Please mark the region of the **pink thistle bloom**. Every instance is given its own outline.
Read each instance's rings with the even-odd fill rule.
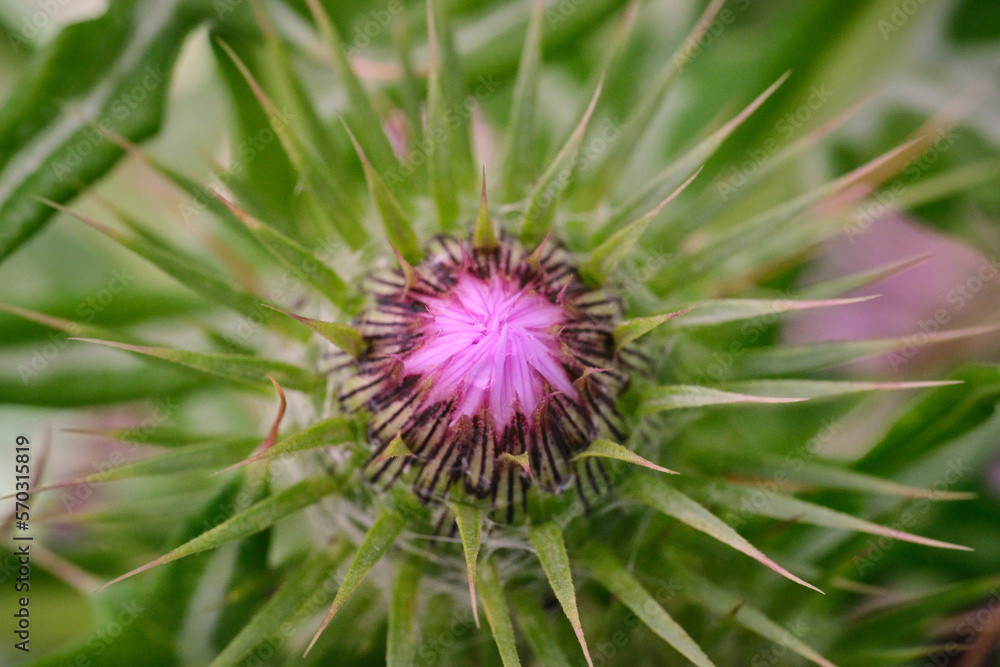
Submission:
[[[531,287],[522,287],[509,277],[494,275],[485,280],[467,271],[459,274],[454,288],[445,294],[424,299],[428,314],[419,330],[423,339],[422,345],[404,360],[404,375],[415,373],[434,377],[434,386],[427,399],[433,401],[456,397],[455,420],[461,415],[474,416],[488,407],[493,423],[505,425],[511,422],[517,407],[532,424],[535,410],[546,393],[558,390],[575,400],[579,397],[566,370],[559,362],[558,332],[566,320],[563,308],[550,302]]]
[[[426,261],[413,269],[409,286],[402,270],[371,277],[370,290],[377,303],[360,317],[359,326],[367,344],[357,375],[345,384],[340,400],[349,408],[370,411],[369,434],[375,450],[369,473],[375,482],[387,484],[414,468],[413,487],[424,500],[445,498],[456,482],[463,481],[466,492],[506,508],[509,519],[525,501],[527,488],[535,481],[546,491],[559,492],[575,481],[583,497],[600,491],[607,477],[594,457],[577,462],[571,459],[597,437],[621,437],[622,425],[613,401],[628,382],[614,348],[612,331],[620,316],[619,302],[602,292],[588,288],[580,280],[566,252],[549,246],[534,260],[516,241],[504,236],[496,249],[478,250],[455,239],[443,237],[432,241]],[[389,450],[390,443],[401,440],[405,450]]]

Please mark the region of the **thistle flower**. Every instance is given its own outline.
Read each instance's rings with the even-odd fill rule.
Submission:
[[[873,296],[844,297],[919,263],[918,257],[806,286],[796,279],[813,251],[839,234],[870,196],[932,143],[927,131],[824,183],[801,167],[858,109],[832,113],[790,143],[784,131],[807,123],[829,96],[786,110],[812,83],[789,72],[754,89],[745,108],[693,130],[661,120],[666,96],[732,21],[721,0],[712,1],[671,54],[643,24],[666,25],[662,7],[612,0],[535,6],[519,23],[523,50],[490,39],[517,9],[390,5],[367,14],[308,0],[308,17],[277,3],[162,3],[151,13],[137,0],[121,0],[95,21],[72,28],[45,53],[1,116],[0,169],[1,255],[9,254],[59,210],[104,236],[83,259],[114,247],[169,275],[185,289],[110,302],[106,316],[90,318],[63,305],[1,306],[7,315],[57,332],[61,345],[114,347],[84,370],[25,361],[17,401],[89,407],[70,422],[80,436],[141,444],[155,454],[40,487],[49,521],[73,523],[87,540],[49,529],[37,541],[43,567],[91,597],[94,581],[106,581],[92,604],[114,619],[124,602],[142,607],[119,638],[99,644],[101,659],[112,665],[390,664],[574,664],[774,664],[788,653],[820,665],[879,663],[927,655],[924,628],[996,588],[995,563],[923,555],[932,548],[965,551],[951,527],[963,510],[931,510],[929,501],[967,500],[973,474],[963,465],[939,481],[942,456],[986,457],[990,419],[1000,384],[995,366],[971,366],[942,381],[843,378],[829,367],[909,346],[907,337],[780,345],[781,318],[792,312],[843,308]],[[215,173],[211,189],[137,145],[155,127],[163,91],[132,95],[135,77],[174,54],[189,29],[206,21],[220,26],[211,45],[239,118],[234,164]],[[185,234],[164,232],[91,190],[101,214],[67,208],[72,184],[88,185],[124,153],[196,203],[184,206]],[[80,75],[86,103],[80,114],[25,113],[65,77],[52,75],[105,42],[110,80]],[[832,450],[847,421],[888,412],[881,395],[927,389],[856,458]],[[979,168],[908,183],[900,203],[921,203],[967,189],[995,172]],[[150,397],[175,400],[152,421],[129,429],[98,408],[110,402],[134,417]],[[592,32],[602,50],[583,49],[555,74],[542,74],[561,45]],[[97,658],[93,636],[81,630],[78,645],[37,664],[69,664]],[[781,129],[752,150],[737,131],[768,112]],[[996,331],[983,326],[927,333],[926,345]],[[657,149],[676,136],[698,138],[667,160]],[[745,162],[744,147],[754,163],[728,175],[715,162]],[[141,360],[139,368],[113,365],[122,351]],[[105,539],[102,520],[113,520],[120,543]],[[108,480],[139,482],[120,496]],[[117,119],[124,99],[142,111]],[[192,251],[191,228],[208,242]],[[927,582],[955,583],[942,595]],[[967,568],[978,577],[955,584]]]
[[[378,456],[372,478],[376,483],[390,483],[412,464],[417,470],[413,487],[422,498],[444,498],[452,485],[462,481],[466,493],[506,507],[509,521],[533,480],[549,493],[562,491],[576,479],[581,491],[584,483],[599,493],[598,479],[606,474],[594,458],[574,464],[573,458],[599,437],[622,438],[622,425],[614,401],[627,380],[616,357],[613,333],[620,306],[613,297],[583,285],[568,254],[549,243],[528,254],[519,242],[504,234],[498,241],[490,229],[477,244],[444,237],[433,240],[423,264],[370,280],[377,305],[361,316],[359,329],[367,345],[357,374],[343,388],[340,401],[355,409],[363,407],[371,414],[368,428]],[[407,453],[381,461],[395,441]]]

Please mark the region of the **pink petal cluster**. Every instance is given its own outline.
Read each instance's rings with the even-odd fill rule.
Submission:
[[[455,416],[476,414],[485,406],[489,407],[495,424],[500,428],[509,423],[518,409],[531,420],[542,398],[553,391],[562,392],[575,401],[578,394],[559,359],[558,331],[565,321],[564,310],[529,288],[522,287],[509,277],[494,275],[484,279],[469,273],[462,273],[450,293],[424,300],[427,310],[426,322],[419,328],[424,342],[404,362],[404,373],[434,377],[431,402],[455,396],[458,408]]]

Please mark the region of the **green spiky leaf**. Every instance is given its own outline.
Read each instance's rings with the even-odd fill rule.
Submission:
[[[700,667],[713,667],[714,664],[699,646],[688,634],[663,608],[630,572],[606,549],[598,545],[590,545],[586,552],[586,567],[602,585],[615,595],[626,606],[652,631],[692,662]]]
[[[355,438],[350,419],[339,415],[318,422],[299,432],[288,436],[277,442],[272,446],[220,471],[225,472],[229,470],[259,461],[268,460],[285,455],[338,444],[345,442],[353,442]]]
[[[326,627],[337,612],[350,598],[375,564],[384,556],[405,526],[405,522],[402,516],[393,510],[386,510],[381,512],[364,537],[339,588],[327,614],[306,650],[307,655]]]
[[[456,503],[451,506],[455,514],[467,566],[468,580],[471,604],[476,625],[479,626],[478,607],[475,585],[477,578],[476,572],[483,524],[482,512],[478,508]]]
[[[597,457],[623,461],[668,474],[679,474],[675,472],[653,463],[624,447],[607,439],[596,439],[586,449],[575,457],[577,459],[591,457]]]
[[[696,327],[717,325],[735,321],[773,317],[783,313],[818,308],[832,307],[864,302],[878,297],[872,296],[854,298],[817,300],[749,299],[719,299],[703,301],[696,304],[696,312],[674,323],[673,327]]]
[[[522,188],[530,171],[529,160],[534,149],[533,142],[537,99],[540,75],[542,30],[545,7],[545,3],[540,0],[536,0],[533,5],[515,82],[508,129],[508,139],[501,173],[503,188],[503,200],[512,201],[520,198]]]
[[[281,313],[307,326],[313,331],[354,358],[358,359],[366,346],[363,338],[356,328],[349,325],[336,322],[327,322],[308,318],[271,307],[270,309]]]
[[[538,526],[532,526],[530,530],[531,542],[533,546],[551,587],[574,631],[589,665],[593,665],[583,631],[576,600],[576,594],[561,529],[554,523],[548,523]]]
[[[808,397],[774,397],[724,391],[708,387],[687,385],[672,385],[655,387],[646,392],[643,398],[642,411],[649,413],[670,410],[718,405],[749,403],[765,404],[786,403],[807,400]]]
[[[568,138],[566,142],[538,180],[527,199],[521,222],[521,238],[527,241],[540,239],[550,224],[556,207],[560,200],[574,173],[578,155],[591,117],[602,89],[602,83],[599,83],[581,119]]]
[[[733,619],[736,623],[756,634],[778,645],[789,649],[822,667],[836,667],[832,663],[802,641],[791,631],[772,620],[746,601],[711,584],[700,577],[690,576],[685,579],[690,586],[689,597],[694,603],[703,606],[718,615]]]
[[[304,391],[312,390],[318,383],[318,379],[307,371],[287,363],[262,359],[258,357],[234,354],[217,354],[203,353],[148,346],[143,346],[92,339],[73,339],[107,346],[163,360],[231,381],[252,386],[268,385],[268,378],[273,377],[283,386]]]
[[[967,547],[915,535],[898,529],[883,526],[800,499],[774,492],[728,484],[712,484],[705,492],[712,502],[723,504],[731,508],[750,512],[754,514],[781,520],[807,523],[845,531],[857,531],[939,548],[961,550],[971,550]]]
[[[109,582],[108,586],[160,565],[231,542],[237,539],[251,535],[267,528],[283,517],[310,505],[337,490],[339,481],[329,476],[321,476],[304,480],[232,516],[183,545],[172,550],[166,554]]]
[[[502,660],[504,667],[520,667],[520,660],[518,656],[512,623],[495,566],[492,562],[486,562],[479,570],[479,588],[485,613]]]
[[[605,281],[613,268],[621,262],[633,249],[640,240],[652,221],[699,175],[700,168],[674,191],[647,213],[627,225],[613,234],[593,250],[587,262],[582,268],[584,275],[589,277],[594,283],[599,284]]]
[[[280,627],[291,619],[300,622],[320,610],[333,595],[336,585],[337,568],[350,552],[345,543],[337,542],[318,552],[299,568],[295,574],[287,579],[267,602],[217,656],[209,667],[233,667],[239,664],[261,644],[279,632]],[[318,596],[316,591],[323,591],[325,595]]]
[[[394,247],[408,261],[418,261],[422,255],[410,220],[382,177],[369,161],[361,146],[345,123],[345,127],[362,164],[371,197],[381,218],[386,235]]]
[[[626,492],[633,498],[683,523],[720,541],[760,562],[774,571],[790,580],[819,592],[819,589],[803,580],[776,563],[703,506],[660,479],[641,477],[633,480],[626,488]]]
[[[386,661],[386,667],[408,667],[413,664],[416,647],[416,631],[418,615],[419,591],[419,583],[422,572],[418,562],[408,561],[399,570],[396,576],[395,585],[393,589],[388,620],[388,631]]]
[[[639,338],[652,331],[662,324],[674,318],[686,314],[695,308],[694,307],[669,313],[632,319],[616,326],[613,331],[616,351],[620,351]]]

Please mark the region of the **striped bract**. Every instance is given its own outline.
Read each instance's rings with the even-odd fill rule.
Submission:
[[[412,471],[412,487],[423,500],[444,499],[460,482],[467,494],[488,499],[511,520],[524,505],[528,488],[534,483],[547,492],[560,492],[575,483],[585,499],[603,489],[607,478],[597,459],[572,460],[597,437],[623,438],[621,420],[614,401],[627,382],[624,366],[615,353],[612,332],[620,317],[620,301],[603,291],[589,288],[581,281],[567,252],[551,243],[532,254],[506,234],[494,248],[479,249],[454,237],[438,237],[429,244],[426,261],[408,271],[385,271],[368,278],[368,290],[375,302],[356,322],[367,346],[339,397],[346,408],[370,413],[368,429],[374,452],[368,475],[378,484],[387,485]]]

